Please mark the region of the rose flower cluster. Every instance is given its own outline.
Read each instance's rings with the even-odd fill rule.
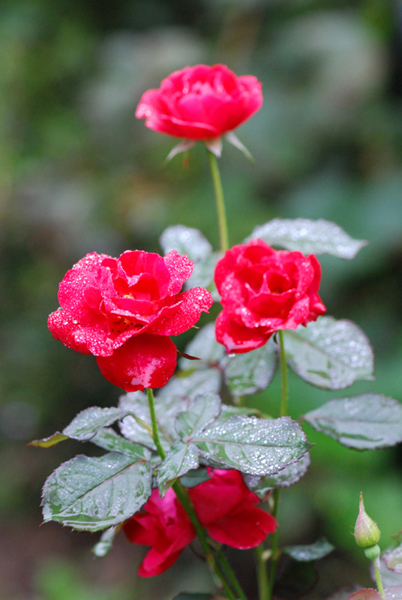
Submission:
[[[246,487],[240,473],[234,469],[228,471],[208,468],[210,479],[188,490],[193,505],[201,525],[205,527],[210,537],[216,541],[238,549],[247,549],[255,547],[262,543],[266,535],[275,531],[277,524],[273,516],[257,506],[260,501],[257,496]],[[177,498],[171,487],[162,500],[157,489],[153,490],[151,497],[143,508],[142,512],[136,514],[123,525],[124,531],[130,542],[143,545],[151,546],[140,566],[138,572],[140,576],[152,576],[162,573],[176,561],[182,550],[196,538],[195,530],[187,514]]]
[[[140,251],[126,251],[118,259],[94,253],[88,254],[69,270],[60,284],[58,296],[61,308],[50,315],[48,325],[53,336],[68,347],[81,353],[94,355],[102,373],[111,383],[128,391],[142,390],[146,387],[157,388],[164,386],[174,373],[177,361],[177,350],[169,336],[181,334],[189,329],[199,320],[202,311],[208,311],[213,301],[209,292],[202,288],[196,288],[180,293],[183,283],[190,277],[194,265],[188,258],[173,251],[162,257],[157,254]]]
[[[92,253],[80,260],[65,276],[59,287],[60,309],[50,315],[48,323],[52,335],[68,347],[82,353],[94,355],[102,373],[109,381],[127,391],[162,387],[170,380],[177,366],[177,349],[169,337],[185,332],[196,324],[202,312],[208,312],[213,300],[208,290],[198,287],[182,292],[183,283],[190,277],[194,265],[188,258],[173,251],[162,257],[157,254],[137,250],[125,252],[118,258]],[[316,319],[326,311],[318,293],[321,274],[320,266],[314,255],[306,256],[299,252],[276,251],[259,238],[229,249],[216,265],[215,284],[221,296],[222,310],[216,321],[216,339],[231,353],[245,353],[261,347],[276,331],[296,328]],[[175,72],[162,82],[160,88],[147,91],[141,99],[135,116],[145,119],[148,127],[162,133],[195,141],[216,139],[238,127],[262,106],[261,85],[254,76],[236,77],[227,67],[198,65]],[[258,546],[277,526],[274,517],[258,506],[259,498],[246,487],[239,471],[207,468],[210,479],[187,491],[201,525],[212,539],[235,548],[246,549]],[[123,526],[126,536],[131,542],[151,547],[139,568],[139,575],[150,576],[162,573],[176,561],[183,549],[195,539],[196,533],[186,512],[171,487],[162,500],[156,488],[140,512],[131,517]]]

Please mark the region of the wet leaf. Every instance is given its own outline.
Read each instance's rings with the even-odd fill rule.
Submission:
[[[99,541],[93,548],[92,551],[97,557],[104,557],[108,553],[111,548],[113,544],[114,538],[120,526],[115,526],[117,527],[112,527],[108,529],[103,532]]]
[[[160,244],[165,254],[173,250],[177,250],[180,255],[186,254],[190,260],[196,263],[204,259],[212,253],[212,247],[200,230],[180,225],[174,225],[165,229],[160,238]]]
[[[209,394],[210,393],[215,394],[219,393],[221,382],[221,376],[217,369],[206,369],[201,371],[196,370],[193,372],[187,372],[180,376],[174,376],[169,381],[161,390],[157,396],[157,402],[165,403],[165,400],[170,398],[185,397],[188,399],[192,399],[199,395]]]
[[[181,438],[187,441],[187,439],[199,433],[209,424],[216,419],[220,413],[221,407],[221,401],[219,396],[215,394],[207,394],[196,397],[186,411],[181,412],[177,417],[176,422],[176,429]]]
[[[345,259],[353,259],[357,254],[368,242],[363,240],[354,240],[339,226],[331,222],[321,219],[315,221],[307,219],[274,219],[266,224],[256,227],[247,241],[251,239],[259,238],[272,246],[280,246],[292,251],[297,250],[307,255],[311,253],[317,255],[327,253]]]
[[[226,356],[221,363],[224,370],[226,383],[234,397],[238,397],[252,394],[260,390],[264,390],[270,383],[275,373],[277,365],[277,354],[274,342],[270,339],[267,344],[255,350],[242,354],[238,354],[233,357]]]
[[[304,418],[315,429],[332,437],[342,444],[346,446],[361,450],[390,447],[402,441],[402,404],[394,399],[372,393],[346,398],[333,399],[317,409],[306,414]]]
[[[337,320],[331,317],[321,317],[315,322],[309,323],[306,328],[301,326],[294,330],[284,331],[285,351],[287,359],[290,365],[299,376],[310,384],[326,389],[334,390],[346,388],[359,380],[369,380],[373,378],[374,358],[371,346],[362,330],[352,322],[345,320]]]
[[[117,452],[135,458],[147,460],[150,460],[151,452],[143,446],[132,442],[127,439],[120,436],[112,428],[103,428],[96,433],[96,435],[89,441],[100,447],[111,452]]]
[[[313,544],[305,545],[298,545],[285,547],[283,550],[284,553],[290,556],[295,560],[299,562],[308,562],[321,559],[334,550],[334,546],[327,541],[323,536]]]
[[[243,478],[248,488],[256,494],[261,500],[265,498],[269,491],[275,488],[287,487],[297,482],[306,473],[310,463],[310,456],[308,452],[302,456],[300,460],[289,465],[278,473],[271,476],[262,477],[258,477],[250,475],[244,475]]]
[[[103,427],[109,426],[127,414],[127,411],[116,407],[105,408],[95,407],[91,407],[80,412],[67,427],[63,430],[63,434],[76,440],[82,441],[86,441],[95,435],[97,431]]]
[[[179,477],[186,474],[188,471],[197,469],[199,465],[198,452],[197,447],[193,444],[189,444],[179,441],[174,444],[157,470],[157,478],[160,495],[163,497],[169,488],[174,482]]]
[[[199,449],[202,457],[228,467],[237,469],[245,473],[259,476],[276,474],[290,464],[298,460],[306,453],[310,446],[302,430],[298,424],[287,417],[269,420],[252,417],[233,416],[223,423],[216,422],[209,426],[202,432],[191,437],[189,443],[193,442]]]
[[[43,490],[43,516],[45,522],[53,520],[78,530],[96,531],[117,525],[132,516],[148,499],[151,493],[151,471],[149,462],[114,452],[97,458],[80,455],[61,465],[46,481]]]
[[[216,341],[215,332],[215,323],[209,323],[197,332],[196,336],[193,339],[186,347],[185,352],[190,355],[201,359],[195,363],[184,359],[180,359],[179,365],[182,370],[205,369],[212,364],[218,364],[225,354],[224,347]]]

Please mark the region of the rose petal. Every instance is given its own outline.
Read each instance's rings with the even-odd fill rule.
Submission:
[[[176,367],[177,357],[176,347],[168,337],[144,334],[137,337],[132,337],[114,352],[112,356],[106,357],[97,356],[97,361],[99,368],[106,379],[115,385],[127,391],[143,390],[145,387],[154,389],[164,386],[172,376]]]
[[[218,316],[216,323],[216,338],[218,342],[224,345],[227,353],[244,353],[258,348],[265,344],[271,336],[273,332],[266,334],[265,330],[251,329],[239,325],[230,319],[223,310]]]
[[[212,295],[207,290],[196,287],[175,296],[175,303],[178,307],[174,314],[165,318],[163,310],[161,312],[161,319],[156,320],[151,326],[150,331],[156,334],[167,336],[174,335],[178,335],[191,328],[199,319],[202,312],[207,312],[213,303]]]
[[[215,523],[207,527],[207,531],[212,538],[221,543],[240,549],[247,549],[255,547],[262,543],[268,533],[274,532],[277,526],[277,522],[273,516],[262,509],[253,505],[243,503],[238,506],[237,510],[233,511]]]

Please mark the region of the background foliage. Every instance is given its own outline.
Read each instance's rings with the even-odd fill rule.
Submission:
[[[331,398],[374,390],[402,400],[402,333],[401,328],[402,224],[402,42],[397,2],[389,0],[187,0],[72,0],[64,4],[45,0],[2,0],[0,7],[0,185],[1,251],[0,474],[0,587],[3,600],[121,600],[151,597],[171,599],[176,589],[209,590],[204,568],[187,552],[169,572],[149,582],[134,577],[143,552],[120,538],[107,558],[94,560],[89,551],[97,537],[69,532],[53,523],[40,528],[40,487],[50,471],[77,450],[72,440],[48,451],[25,447],[28,441],[63,429],[78,411],[90,405],[109,406],[115,404],[120,393],[103,379],[92,357],[75,354],[53,340],[46,326],[47,315],[57,307],[57,286],[67,269],[89,250],[117,256],[127,248],[159,251],[158,238],[166,226],[177,223],[201,228],[216,248],[218,239],[211,182],[206,175],[206,155],[201,146],[191,152],[189,168],[183,170],[180,158],[161,166],[175,140],[150,132],[133,115],[142,92],[186,64],[224,62],[239,75],[253,73],[263,82],[264,104],[260,112],[237,132],[257,161],[252,168],[238,151],[226,145],[221,163],[232,243],[239,243],[257,225],[277,216],[334,220],[354,237],[371,241],[353,262],[323,256],[322,297],[331,316],[354,319],[370,337],[377,356],[376,381],[355,384],[348,394],[319,391],[291,376],[291,414],[294,419]],[[282,495],[280,538],[282,543],[309,543],[324,533],[339,551],[323,561],[320,585],[311,597],[318,598],[342,584],[370,582],[350,532],[357,513],[358,493],[363,489],[368,512],[378,521],[385,543],[402,528],[402,455],[399,448],[358,454],[305,426],[309,440],[318,444],[311,450],[312,467],[302,482]],[[258,397],[258,407],[274,415],[278,409],[279,381]],[[246,587],[250,565],[240,552],[232,553]],[[182,348],[190,336],[183,335]]]

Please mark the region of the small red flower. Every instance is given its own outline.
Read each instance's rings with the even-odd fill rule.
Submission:
[[[319,263],[314,255],[306,256],[297,251],[276,251],[261,240],[255,239],[246,244],[238,245],[227,251],[222,259],[217,263],[215,271],[215,283],[220,294],[223,310],[218,316],[216,323],[216,339],[223,344],[228,352],[239,353],[251,351],[265,344],[276,330],[295,329],[299,326],[315,320],[326,310],[318,294],[321,272]]]
[[[239,472],[234,470],[207,469],[211,478],[188,491],[193,505],[202,526],[206,528],[210,537],[217,541],[239,549],[247,549],[259,545],[265,538],[267,534],[274,532],[277,524],[273,516],[257,506],[260,501],[256,495],[248,490]],[[138,571],[140,576],[151,576],[159,574],[167,569],[176,561],[184,547],[196,538],[196,533],[186,513],[176,497],[175,492],[171,488],[162,500],[157,490],[153,490],[152,496],[143,508],[144,512],[138,513],[126,522],[123,527],[127,537],[131,542],[151,546]]]
[[[158,132],[177,137],[197,141],[217,138],[236,128],[258,111],[262,104],[261,83],[253,76],[238,77],[224,65],[199,65],[192,67],[188,67],[173,73],[163,80],[159,89],[151,89],[144,93],[136,110],[136,118],[146,118],[146,126]]]
[[[183,283],[189,278],[193,269],[193,264],[185,255],[181,256],[174,250],[164,257],[141,251],[126,251],[117,259],[94,253],[88,254],[69,270],[60,284],[58,296],[61,308],[49,315],[48,326],[53,336],[68,347],[82,353],[95,355],[102,374],[114,384],[128,391],[142,390],[146,387],[159,388],[166,384],[174,372],[177,360],[176,348],[169,336],[179,334],[191,328],[198,320],[202,311],[207,312],[213,301],[209,292],[202,288],[195,288],[179,294]]]

